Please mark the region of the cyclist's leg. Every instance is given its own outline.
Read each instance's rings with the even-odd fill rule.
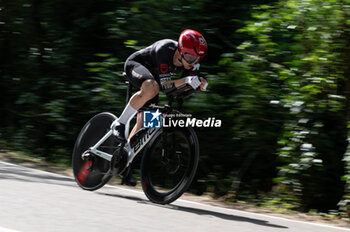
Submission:
[[[133,95],[130,100],[129,103],[133,108],[137,110],[141,108],[146,103],[150,100],[157,96],[159,92],[159,87],[157,82],[153,79],[146,78],[148,79],[144,79],[140,90]]]
[[[142,124],[143,118],[142,112],[139,112],[137,115],[137,120],[135,125],[129,135],[129,138],[131,138],[138,130],[142,128]]]
[[[136,123],[134,127],[130,133],[129,138],[130,138],[139,130],[143,127],[143,113],[141,112],[140,111],[137,115],[137,119]],[[158,104],[159,99],[157,94],[157,96],[156,96],[150,100],[145,103],[144,106],[148,106],[152,104]]]
[[[135,61],[131,60],[127,60],[125,64],[125,71],[131,84],[135,87],[141,89],[133,95],[129,101],[129,102],[122,113],[118,119],[119,126],[116,127],[116,137],[121,141],[126,141],[125,134],[125,124],[136,114],[137,110],[141,108],[144,104],[159,94],[159,87],[153,76],[146,67],[139,63]]]

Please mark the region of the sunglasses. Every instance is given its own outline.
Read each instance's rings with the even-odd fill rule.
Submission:
[[[193,55],[189,53],[186,53],[182,56],[185,61],[189,64],[193,64],[198,62],[200,58]]]

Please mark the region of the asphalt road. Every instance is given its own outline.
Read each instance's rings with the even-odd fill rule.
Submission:
[[[142,232],[155,231],[177,232],[182,231],[207,231],[272,232],[327,232],[350,231],[349,229],[292,220],[241,211],[215,207],[179,199],[172,204],[163,206],[154,204],[148,201],[142,192],[129,190],[108,185],[95,192],[84,191],[77,186],[72,178],[6,163],[0,161],[0,232],[38,232],[65,231],[83,232],[93,231],[97,232],[118,231],[138,231]]]

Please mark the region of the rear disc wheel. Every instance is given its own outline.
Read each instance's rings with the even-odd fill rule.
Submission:
[[[112,176],[112,173],[110,169],[110,162],[102,158],[89,153],[89,148],[93,146],[108,132],[113,121],[117,119],[112,113],[100,113],[89,120],[82,129],[76,141],[72,156],[72,164],[74,176],[77,183],[83,189],[92,191],[100,188],[109,181]],[[112,154],[117,149],[118,143],[116,139],[112,136],[99,146],[99,150]]]

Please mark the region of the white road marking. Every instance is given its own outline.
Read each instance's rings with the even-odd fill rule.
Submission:
[[[0,232],[19,232],[19,231],[5,228],[0,226]]]

